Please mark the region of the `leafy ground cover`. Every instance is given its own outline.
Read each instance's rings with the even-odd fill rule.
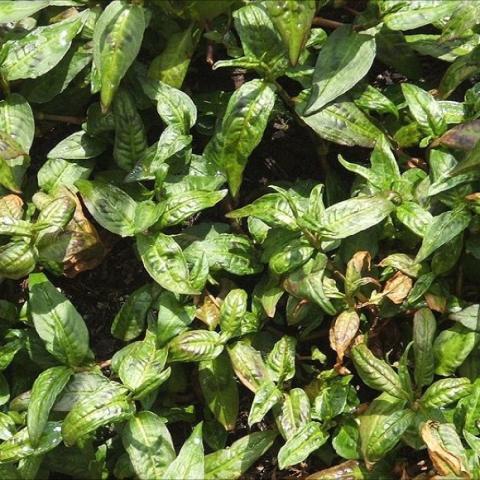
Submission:
[[[0,0],[0,416],[0,479],[282,479],[480,479],[480,305],[478,273],[480,268],[480,2],[465,0],[113,0]]]

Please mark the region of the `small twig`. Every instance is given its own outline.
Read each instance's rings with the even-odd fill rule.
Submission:
[[[348,6],[345,5],[341,7],[343,8],[343,9],[353,15],[356,16],[360,15],[360,12]]]
[[[233,81],[234,85],[235,90],[239,89],[244,83],[245,81],[245,74],[247,73],[247,69],[237,68],[233,70],[231,77]]]
[[[314,17],[313,22],[312,20],[312,25],[321,27],[332,28],[338,28],[345,25],[344,23],[328,19],[321,17]]]
[[[105,360],[101,362],[100,362],[97,364],[100,369],[104,369],[105,368],[110,367],[112,362],[111,359],[107,359],[109,360]]]
[[[35,117],[39,120],[43,120],[60,122],[81,125],[86,120],[84,117],[66,116],[61,115],[49,114],[41,112],[35,112]]]
[[[209,41],[207,45],[206,59],[206,63],[211,66],[213,66],[215,62],[214,57],[214,45],[213,43]]]
[[[219,307],[221,306],[215,297],[206,289],[205,288],[205,292],[208,297],[217,308],[221,308]]]
[[[274,82],[279,94],[282,99],[287,105],[297,119],[301,122],[303,126],[306,126],[305,122],[300,118],[295,109],[295,103],[293,100],[282,86],[276,81]]]

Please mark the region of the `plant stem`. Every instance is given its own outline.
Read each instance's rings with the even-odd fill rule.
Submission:
[[[86,119],[83,117],[67,116],[51,114],[40,112],[35,112],[35,117],[39,120],[43,120],[74,124],[81,125]]]
[[[312,25],[322,27],[331,28],[335,29],[345,25],[344,23],[328,19],[321,17],[314,17],[313,22],[312,20]]]
[[[111,359],[109,359],[104,361],[103,361],[97,364],[99,368],[103,369],[111,366]]]
[[[342,8],[346,11],[350,13],[355,16],[361,15],[360,14],[360,12],[348,6],[343,6]]]

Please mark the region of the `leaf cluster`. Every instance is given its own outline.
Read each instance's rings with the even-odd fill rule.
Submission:
[[[54,478],[166,480],[191,479],[283,478],[293,473],[311,479],[480,478],[480,305],[478,273],[480,258],[480,2],[465,0],[371,0],[364,2],[317,0],[0,0],[0,478],[27,480]],[[59,285],[82,285],[83,272],[97,269],[119,244],[125,246],[145,274],[142,284],[131,291],[108,326],[114,353],[108,358],[92,344],[99,330]],[[256,180],[264,150],[275,160],[275,138],[283,134],[295,150],[305,137],[314,178],[305,178],[298,158],[292,155],[286,172]]]

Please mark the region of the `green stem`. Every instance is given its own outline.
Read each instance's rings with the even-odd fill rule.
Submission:
[[[40,112],[35,112],[35,117],[39,120],[55,121],[56,122],[76,124],[81,125],[86,119],[83,117],[67,116],[51,114]]]

